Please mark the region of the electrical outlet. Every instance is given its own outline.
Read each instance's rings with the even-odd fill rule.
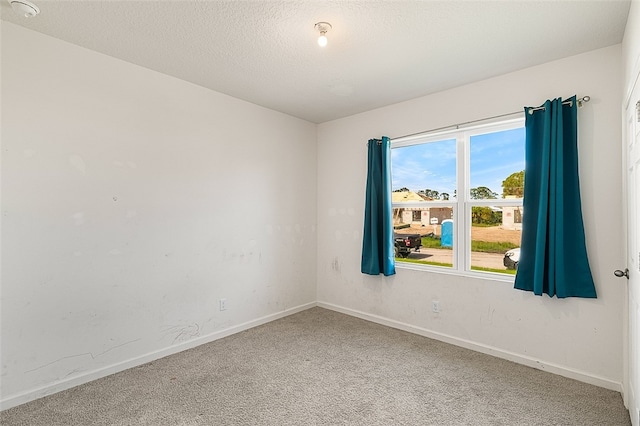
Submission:
[[[432,303],[432,311],[435,313],[440,313],[440,302],[435,300],[433,300]]]
[[[227,310],[227,299],[225,298],[221,299],[219,299],[219,309],[220,311],[224,311]]]

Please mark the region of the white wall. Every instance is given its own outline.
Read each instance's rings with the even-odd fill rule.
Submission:
[[[365,113],[318,125],[318,300],[321,305],[410,330],[620,391],[622,379],[622,337],[623,287],[611,272],[621,266],[622,255],[620,147],[621,87],[621,48],[617,45]],[[513,283],[401,269],[392,277],[371,277],[360,273],[367,139],[384,135],[394,137],[520,110],[525,106],[537,106],[549,98],[590,95],[592,101],[579,111],[579,146],[582,195],[588,252],[599,299],[551,299],[512,289]],[[431,313],[431,302],[440,300],[441,314]]]
[[[260,107],[3,22],[2,27],[2,330],[2,400],[3,408],[182,349],[308,306],[316,301],[316,125]],[[228,310],[220,313],[217,300],[227,298]]]

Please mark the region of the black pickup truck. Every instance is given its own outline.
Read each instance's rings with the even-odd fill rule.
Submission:
[[[420,234],[406,234],[394,233],[395,251],[395,256],[398,257],[407,258],[412,250],[419,252],[422,244]]]

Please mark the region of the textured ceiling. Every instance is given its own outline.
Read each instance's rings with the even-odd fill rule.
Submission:
[[[42,13],[31,20],[17,16],[5,0],[0,2],[3,20],[260,105],[317,123],[339,118],[568,56],[619,43],[622,39],[630,1],[553,0],[539,1],[401,1],[378,0],[358,1],[233,1],[112,1],[35,1]],[[327,20],[334,28],[327,34],[330,43],[324,49],[318,46],[314,23]]]

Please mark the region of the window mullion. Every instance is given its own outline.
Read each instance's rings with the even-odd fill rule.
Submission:
[[[456,269],[460,271],[466,270],[468,262],[464,254],[467,250],[466,235],[467,231],[466,218],[466,195],[468,192],[468,173],[465,171],[468,169],[469,157],[467,146],[467,138],[464,132],[457,133],[457,145],[458,149],[457,158],[457,204],[455,214],[455,222],[456,226],[454,227],[456,242],[454,253],[454,264]]]
[[[464,176],[464,197],[463,195],[464,204],[462,213],[463,223],[462,221],[463,233],[462,237],[463,243],[461,252],[464,260],[463,270],[466,271],[470,270],[471,266],[471,226],[472,224],[470,202],[470,194],[471,182],[470,173],[471,163],[470,144],[471,132],[465,132],[463,136],[463,144],[465,151],[464,161],[465,161],[463,170]]]

